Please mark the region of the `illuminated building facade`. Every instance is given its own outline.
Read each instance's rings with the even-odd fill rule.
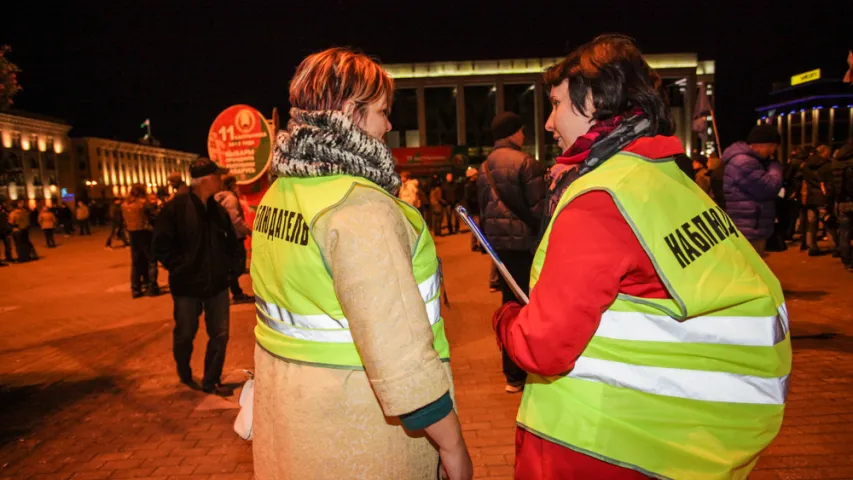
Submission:
[[[768,124],[776,127],[782,138],[782,142],[777,152],[777,158],[786,159],[790,157],[790,153],[794,147],[815,147],[822,144],[827,144],[833,149],[840,147],[848,138],[853,137],[853,90],[841,81],[842,70],[831,76],[819,68],[808,72],[794,75],[788,80],[774,84],[770,93],[768,103],[756,109],[758,117],[757,124]]]
[[[542,80],[542,72],[563,58],[532,58],[526,59],[396,64],[383,65],[396,82],[395,98],[390,120],[394,129],[385,137],[392,149],[415,149],[443,146],[466,147],[471,163],[479,163],[491,150],[494,142],[489,125],[497,112],[512,111],[520,115],[525,123],[525,150],[544,164],[552,164],[560,152],[550,133],[546,132],[544,126],[551,108],[547,98],[547,87]],[[670,99],[677,135],[683,142],[688,155],[699,145],[691,128],[698,87],[705,88],[713,105],[714,61],[700,61],[695,53],[645,55],[646,60],[661,76]]]
[[[75,183],[79,191],[83,189],[90,198],[109,198],[126,196],[131,186],[136,183],[144,184],[150,193],[168,194],[167,176],[173,172],[179,172],[186,183],[189,181],[189,164],[197,158],[198,154],[163,148],[151,145],[89,137],[72,139],[75,158]]]
[[[63,176],[71,167],[70,141],[68,135],[71,126],[61,120],[18,111],[0,112],[0,197],[4,200],[26,200],[31,209],[43,202],[50,206],[60,199],[62,186],[67,186],[61,181]]]

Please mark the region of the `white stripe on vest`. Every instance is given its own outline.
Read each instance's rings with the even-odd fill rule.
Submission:
[[[352,343],[353,339],[349,330],[349,321],[345,318],[335,319],[328,315],[322,314],[305,315],[293,313],[280,306],[262,299],[256,295],[256,304],[257,316],[266,325],[281,334],[289,337],[313,341],[333,343]],[[437,272],[418,286],[421,296],[425,303],[426,310],[430,325],[435,325],[440,319],[440,276]]]
[[[567,377],[604,383],[615,387],[626,388],[653,394],[701,401],[783,405],[786,399],[788,387],[788,376],[770,378],[719,372],[633,365],[624,363],[581,356],[577,361],[574,368]]]
[[[680,322],[668,316],[631,312],[606,311],[594,336],[622,340],[711,344],[750,346],[773,346],[784,340],[787,332],[787,311],[784,304],[778,308],[778,315],[764,317],[704,316],[694,317]]]

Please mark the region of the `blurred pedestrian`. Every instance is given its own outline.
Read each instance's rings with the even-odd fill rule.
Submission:
[[[174,305],[173,352],[180,382],[192,387],[196,386],[190,365],[194,339],[199,327],[200,314],[204,312],[208,339],[201,387],[204,392],[227,396],[232,392],[220,383],[229,335],[230,310],[228,292],[230,265],[237,243],[235,232],[228,214],[214,199],[214,195],[222,189],[221,175],[228,172],[204,156],[191,163],[190,172],[192,185],[189,193],[177,195],[163,207],[158,216],[153,239],[153,253],[169,272],[169,285]]]
[[[462,200],[462,190],[461,185],[455,179],[453,173],[446,173],[444,182],[441,186],[442,192],[442,197],[444,201],[443,208],[443,212],[447,222],[448,234],[454,234],[459,231],[460,223],[460,217],[455,213],[455,209]]]
[[[844,265],[849,271],[853,272],[853,251],[851,251],[851,237],[853,233],[853,136],[835,154],[831,164],[832,176],[831,180],[833,195],[836,200],[836,209],[839,221],[838,246],[840,257]]]
[[[15,205],[15,209],[11,213],[9,217],[9,221],[13,229],[12,234],[17,255],[17,262],[22,263],[37,259],[35,253],[31,248],[32,243],[29,238],[30,219],[29,210],[25,208],[23,200],[19,200]]]
[[[55,248],[56,246],[54,236],[57,220],[55,215],[48,206],[43,206],[38,218],[38,223],[44,234],[47,248]]]
[[[529,281],[533,255],[545,208],[546,198],[545,170],[540,163],[522,150],[524,143],[524,124],[520,116],[512,112],[503,112],[494,117],[491,126],[492,134],[496,141],[492,151],[480,167],[478,178],[478,195],[480,210],[480,220],[486,239],[499,256],[514,279],[526,294],[529,290]],[[506,379],[505,391],[509,393],[519,393],[524,387],[526,373],[503,351],[502,356],[503,372]],[[506,281],[500,277],[503,304],[516,300],[515,294]]]
[[[401,200],[415,207],[420,211],[421,203],[420,205],[419,190],[419,180],[412,178],[410,172],[403,172],[401,175],[401,187],[398,196]]]
[[[129,194],[121,206],[123,220],[129,233],[131,250],[131,288],[132,298],[139,298],[146,294],[150,296],[158,296],[160,292],[158,281],[158,265],[153,253],[153,223],[155,206],[148,201],[144,185],[137,183],[132,186]]]
[[[189,192],[189,188],[179,172],[173,172],[169,174],[167,179],[171,190],[171,194],[167,198],[166,202],[168,202],[175,198],[178,195],[185,194]]]
[[[832,164],[829,155],[829,147],[821,144],[805,162],[800,169],[802,179],[800,193],[801,191],[802,207],[800,218],[801,229],[802,235],[801,250],[808,250],[809,256],[816,256],[822,254],[818,245],[818,227],[820,220],[828,207],[828,199],[826,193],[825,181],[829,180],[827,173]]]
[[[442,230],[443,220],[443,214],[446,204],[444,199],[440,181],[438,179],[434,178],[432,182],[429,199],[433,235],[438,237],[443,236]]]
[[[0,240],[2,240],[5,258],[5,262],[0,262],[0,266],[4,266],[8,263],[15,262],[12,253],[12,238],[11,238],[13,231],[12,224],[10,223],[9,214],[6,204],[0,201]]]
[[[125,223],[123,218],[122,205],[122,201],[119,199],[114,199],[110,215],[112,228],[111,227],[111,232],[106,241],[105,248],[112,248],[112,241],[115,239],[121,240],[124,248],[129,245],[129,241],[127,235]]]
[[[725,150],[722,157],[724,164],[724,193],[727,212],[737,227],[750,242],[760,255],[764,255],[766,242],[774,231],[776,199],[782,187],[783,173],[781,164],[771,158],[781,140],[776,128],[770,125],[756,125],[750,132],[746,142],[737,142]]]
[[[697,155],[693,160],[692,166],[694,173],[694,180],[701,190],[706,193],[709,197],[713,198],[713,192],[711,185],[710,171],[708,167],[708,158],[703,155]]]
[[[244,293],[239,283],[239,278],[246,272],[247,252],[245,245],[245,239],[251,236],[251,228],[246,222],[240,201],[236,175],[226,175],[222,180],[223,190],[215,194],[215,198],[229,215],[238,241],[231,257],[230,289],[232,296],[232,302],[236,304],[254,302],[254,297]]]
[[[89,220],[90,214],[89,207],[82,201],[78,201],[77,204],[76,214],[76,218],[81,236],[87,235],[91,235]]]
[[[69,236],[74,232],[73,225],[73,214],[68,204],[64,202],[62,202],[58,210],[57,216],[58,220],[62,227],[65,237]]]

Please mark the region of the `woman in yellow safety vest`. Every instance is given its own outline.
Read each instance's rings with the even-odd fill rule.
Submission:
[[[394,88],[392,78],[371,58],[346,49],[334,48],[306,57],[290,83],[291,118],[287,130],[277,133],[272,168],[277,177],[259,205],[253,226],[251,273],[257,308],[253,442],[255,477],[261,480],[341,478],[374,479],[435,479],[439,472],[452,479],[471,479],[472,466],[453,405],[448,343],[440,313],[440,269],[432,237],[418,210],[395,197],[400,185],[393,157],[382,137],[392,128],[388,119]]]
[[[557,163],[576,167],[579,175],[555,189],[559,198],[532,265],[530,304],[508,303],[495,313],[494,324],[500,342],[512,360],[529,373],[517,418],[516,479],[608,478],[622,480],[644,478],[745,479],[765,447],[774,439],[781,425],[791,364],[791,350],[787,315],[779,282],[726,214],[675,164],[674,157],[683,151],[661,90],[661,79],[646,62],[630,38],[608,34],[583,45],[544,74],[553,108],[546,126],[564,151]]]

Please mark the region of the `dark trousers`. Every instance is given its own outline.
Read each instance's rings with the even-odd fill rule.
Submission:
[[[46,244],[48,248],[52,248],[56,246],[54,236],[54,231],[53,227],[48,229],[43,229],[43,231],[45,238]]]
[[[4,245],[5,262],[9,262],[13,261],[12,248],[12,238],[7,234],[3,234],[2,237],[3,247]]]
[[[153,232],[146,230],[130,231],[132,265],[131,266],[131,288],[133,293],[137,294],[142,292],[142,287],[146,286],[149,294],[157,294],[159,290],[157,282],[158,275],[157,262],[154,258],[152,251],[152,246]]]
[[[91,235],[90,224],[88,219],[84,220],[78,220],[78,224],[81,236],[86,235]]]
[[[204,373],[202,385],[206,387],[211,387],[220,383],[226,352],[226,348],[229,336],[229,298],[227,289],[211,297],[205,298],[173,296],[175,325],[173,332],[173,352],[177,367],[178,376],[184,379],[192,379],[192,373],[190,364],[193,348],[193,342],[199,327],[199,319],[203,310],[205,317],[205,325],[208,337],[204,363]]]
[[[444,206],[444,215],[447,221],[448,231],[451,235],[452,234],[460,230],[460,219],[455,210],[456,204],[452,205],[448,205]]]
[[[503,261],[505,266],[525,294],[529,294],[529,280],[533,259],[533,255],[527,251],[496,251],[499,258]],[[504,350],[502,354],[503,372],[509,385],[521,385],[525,382],[527,375],[521,368],[516,365]],[[502,302],[518,301],[515,295],[507,282],[501,276],[499,282],[502,295]]]
[[[106,241],[106,247],[111,247],[113,239],[116,238],[122,241],[126,247],[129,243],[126,232],[123,225],[113,225],[112,230]]]
[[[810,250],[815,251],[819,250],[817,242],[817,238],[819,214],[819,207],[814,205],[806,205],[801,209],[800,216],[801,230],[803,234],[801,244]]]
[[[844,264],[849,267],[853,264],[853,252],[851,252],[851,235],[853,228],[853,202],[842,202],[838,204],[837,209],[839,219],[838,240],[838,247],[841,258]]]
[[[67,218],[62,220],[63,228],[66,235],[71,235],[73,232],[73,224],[71,220],[72,219]]]
[[[30,249],[30,241],[28,237],[28,230],[24,229],[16,229],[13,233],[13,237],[18,261],[23,262],[31,260],[33,255]]]
[[[246,267],[247,253],[244,242],[240,239],[231,260],[230,277],[230,290],[233,297],[241,296],[245,294],[239,284],[239,278],[245,273]]]
[[[432,226],[433,235],[438,236],[442,236],[442,231],[443,215],[442,210],[432,209],[430,222]]]

